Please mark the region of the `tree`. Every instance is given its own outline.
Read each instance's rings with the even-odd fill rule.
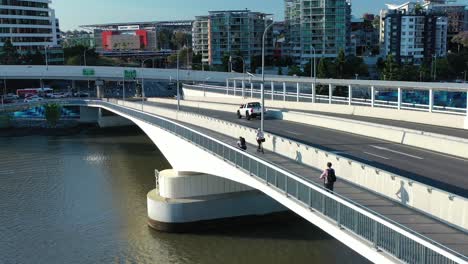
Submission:
[[[461,32],[452,38],[451,42],[464,46],[462,47],[468,48],[468,31],[465,31]]]
[[[303,74],[303,73],[299,66],[295,65],[289,67],[288,75],[291,76],[302,76]]]
[[[329,59],[325,58],[322,58],[319,63],[318,68],[318,74],[317,72],[318,78],[334,78],[334,66],[333,62]]]
[[[392,80],[398,80],[399,78],[398,65],[395,61],[393,55],[391,55],[391,54],[387,56],[384,66],[383,73],[383,79],[391,81]]]
[[[281,66],[279,66],[278,69],[278,75],[281,75],[279,76],[283,75],[283,70]]]
[[[61,117],[61,106],[58,104],[49,104],[45,106],[45,117],[50,127],[56,127],[57,124]]]
[[[189,46],[187,45],[190,39],[188,34],[185,33],[180,31],[176,31],[172,36],[171,42],[174,47],[178,50],[185,46]]]
[[[19,64],[19,55],[16,48],[13,45],[10,39],[7,39],[4,43],[3,47],[2,48],[2,54],[0,58],[0,64],[7,65],[15,65]]]
[[[31,60],[31,65],[44,65],[45,63],[45,59],[43,55],[38,51],[40,50],[36,50],[34,54],[32,55]]]
[[[335,61],[336,69],[336,77],[340,79],[343,79],[345,74],[345,69],[346,57],[343,49],[340,49],[339,53]]]

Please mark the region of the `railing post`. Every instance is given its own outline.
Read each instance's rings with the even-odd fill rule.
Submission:
[[[243,79],[242,84],[242,97],[245,98],[245,82]]]
[[[352,103],[353,93],[353,89],[352,85],[349,85],[348,88],[348,98],[349,96],[348,101],[348,103],[351,107]]]
[[[402,90],[400,86],[398,89],[398,110],[401,110],[402,104]]]
[[[429,91],[429,112],[431,112],[432,114],[434,107],[434,90],[431,88]]]
[[[341,227],[341,205],[339,202],[337,205],[337,224],[340,229]]]
[[[254,96],[254,91],[253,93],[254,85],[253,83],[250,84],[251,94],[251,98],[255,97]]]
[[[396,232],[395,233],[394,232],[395,236],[395,238],[394,236],[395,242],[395,255],[398,259],[401,258],[401,254],[400,239],[401,241],[400,237],[400,233]]]
[[[227,79],[226,82],[226,95],[229,95],[229,79]]]
[[[299,95],[300,97],[300,83],[297,83],[297,88],[296,86],[297,90],[297,102],[301,101],[300,100]]]
[[[373,86],[371,86],[371,107],[375,107],[375,87]]]
[[[332,104],[333,90],[333,85],[331,84],[329,84],[329,104]]]
[[[375,249],[378,249],[378,222],[376,221],[374,221],[373,230],[373,245]]]
[[[315,103],[316,101],[316,84],[314,83],[312,83],[312,103]]]
[[[233,88],[234,94],[232,95],[236,96],[237,82],[236,80],[233,80]]]
[[[420,263],[426,263],[426,258],[427,248],[425,247],[423,247],[421,251],[421,254],[420,259],[421,259]]]
[[[271,94],[272,92],[271,96],[271,100],[274,100],[274,83],[272,80],[271,85]]]
[[[309,186],[308,191],[309,189],[308,194],[308,203],[309,209],[312,209],[312,190]]]
[[[468,90],[467,92],[466,95],[467,93],[466,104],[466,108],[467,118],[468,116]]]
[[[283,101],[286,101],[286,91],[287,85],[286,87],[286,82],[283,82]],[[468,112],[468,109],[467,110]]]
[[[322,195],[322,201],[321,205],[322,203],[321,210],[322,214],[325,214],[325,197],[326,197],[323,193]]]

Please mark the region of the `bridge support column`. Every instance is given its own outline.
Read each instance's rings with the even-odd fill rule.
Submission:
[[[350,105],[351,107],[352,103],[353,93],[353,89],[352,85],[349,85],[348,88],[348,105]]]
[[[271,97],[272,102],[274,99],[274,97],[275,85],[273,81],[271,83],[271,94],[272,92]]]
[[[434,107],[434,90],[431,88],[429,91],[429,112],[431,112],[432,114]]]
[[[286,91],[287,85],[286,87],[286,82],[283,82],[283,101],[286,101]]]
[[[297,96],[296,94],[297,98],[297,102],[301,101],[300,100],[300,83],[297,83]]]
[[[210,225],[227,223],[241,220],[265,220],[273,216],[280,215],[286,212],[286,208],[264,194],[244,185],[222,178],[206,174],[186,172],[182,173],[172,170],[168,170],[160,172],[156,171],[156,189],[147,194],[148,225],[155,229],[168,232],[180,232],[201,229],[205,226],[202,222],[210,222]]]
[[[332,84],[329,84],[329,104],[333,104],[332,103],[333,92],[334,88]]]
[[[371,107],[375,107],[375,87],[373,86],[371,86]]]
[[[398,91],[398,100],[397,104],[398,106],[398,110],[401,110],[402,106],[402,90],[399,86]]]

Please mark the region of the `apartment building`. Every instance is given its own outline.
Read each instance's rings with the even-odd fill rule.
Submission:
[[[63,52],[58,45],[59,41],[60,33],[58,21],[55,16],[55,11],[50,6],[51,0],[0,0],[0,47],[8,38],[17,49],[19,53],[24,53],[29,51],[34,52],[36,49],[43,53],[47,52],[50,65],[63,63]]]
[[[261,56],[262,52],[262,38],[267,24],[271,23],[268,18],[268,14],[246,10],[230,10],[228,11],[210,11],[207,16],[198,16],[193,24],[192,31],[192,44],[194,52],[202,55],[202,62],[211,65],[222,65],[224,56],[241,56],[245,61],[247,69],[251,67],[252,58],[256,56]],[[266,45],[266,55],[272,55],[273,44],[272,43],[272,29],[267,32]]]
[[[309,62],[314,56],[314,49],[316,57],[335,58],[341,49],[348,54],[353,53],[351,42],[351,2],[348,0],[285,0],[285,9],[286,41],[288,48],[288,53],[292,56],[296,63],[305,64]]]
[[[431,60],[433,56],[442,57],[447,56],[447,36],[448,18],[444,16],[438,16],[427,11],[421,4],[415,2],[411,2],[398,6],[388,5],[388,10],[380,13],[385,15],[382,17],[383,33],[382,37],[383,45],[383,55],[393,54],[397,62],[404,63],[420,64],[427,60]]]

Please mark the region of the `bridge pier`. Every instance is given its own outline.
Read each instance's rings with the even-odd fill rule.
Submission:
[[[160,172],[156,171],[156,188],[147,194],[148,225],[157,230],[168,232],[186,232],[192,230],[209,228],[228,223],[238,223],[262,220],[266,217],[270,218],[274,215],[281,215],[289,210],[264,194],[244,185],[222,178],[210,175],[190,172],[178,172],[174,170],[167,170]]]

